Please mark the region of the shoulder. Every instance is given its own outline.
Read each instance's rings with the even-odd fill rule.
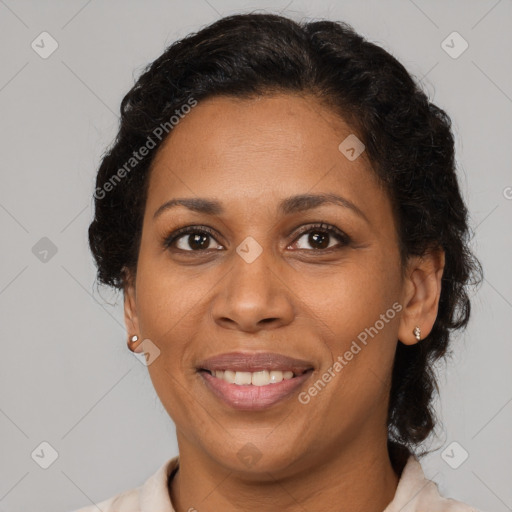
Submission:
[[[124,491],[98,503],[75,510],[72,512],[98,512],[98,509],[104,512],[151,512],[157,508],[162,512],[174,512],[170,500],[168,490],[168,479],[171,472],[177,468],[179,459],[177,455],[163,464],[142,486],[129,490]]]
[[[104,512],[140,512],[140,499],[139,501],[140,488],[136,488],[128,491],[123,492],[96,504],[73,511],[74,512],[98,512],[98,509]]]
[[[408,459],[403,471],[393,500],[386,508],[384,512],[428,512],[434,510],[437,512],[481,512],[474,507],[459,501],[441,496],[437,486],[433,481],[426,479],[420,463],[412,454]]]

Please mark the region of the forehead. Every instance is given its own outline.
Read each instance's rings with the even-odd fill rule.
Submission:
[[[311,96],[284,94],[276,94],[252,99],[240,99],[229,97],[215,97],[202,101],[180,120],[159,150],[152,165],[148,194],[148,207],[154,210],[163,202],[175,197],[215,197],[224,204],[242,205],[270,203],[284,196],[316,192],[334,192],[358,198],[361,202],[386,200],[364,151],[356,159],[350,160],[339,148],[347,139],[352,145],[357,135],[341,117]]]

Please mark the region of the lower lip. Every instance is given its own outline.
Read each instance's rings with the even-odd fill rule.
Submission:
[[[240,385],[229,383],[222,379],[214,377],[206,371],[199,371],[200,374],[206,383],[209,389],[226,403],[233,408],[241,410],[260,410],[269,407],[293,394],[309,377],[313,371],[308,371],[301,375],[289,379],[285,379],[280,382],[263,386],[247,385]]]

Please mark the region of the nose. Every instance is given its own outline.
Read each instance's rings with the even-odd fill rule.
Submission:
[[[279,264],[271,261],[273,256],[264,251],[257,259],[249,263],[237,254],[233,255],[234,261],[230,271],[225,275],[220,284],[222,289],[213,299],[211,306],[211,312],[215,322],[222,327],[247,332],[256,332],[262,329],[273,329],[287,325],[292,322],[295,314],[293,303],[293,294],[279,273]]]

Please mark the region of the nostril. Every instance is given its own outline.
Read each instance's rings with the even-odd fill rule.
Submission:
[[[266,318],[268,319],[264,319],[259,322],[261,323],[268,323],[273,322],[277,320],[277,318]]]

